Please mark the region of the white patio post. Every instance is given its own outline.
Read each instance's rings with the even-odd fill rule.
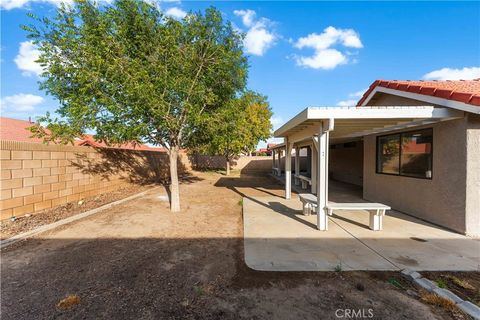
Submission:
[[[295,185],[299,185],[300,184],[300,180],[298,178],[300,171],[300,149],[297,145],[295,148]]]
[[[287,138],[285,138],[285,147],[286,151],[285,160],[285,199],[290,199],[291,197],[291,160],[292,162],[291,156],[292,148],[293,144],[289,142]]]
[[[280,149],[278,151],[278,164],[277,168],[279,169],[277,174],[280,178],[281,174],[281,159],[283,151],[284,150]]]
[[[318,151],[314,144],[312,144],[311,147],[311,193],[315,194],[317,190],[317,182],[318,172],[317,167],[318,159],[317,161],[318,155]]]
[[[276,162],[275,159],[276,155],[275,154],[275,149],[272,149],[272,172],[275,176],[276,175],[275,166],[276,168],[275,163]]]
[[[323,231],[328,230],[328,220],[327,209],[326,207],[328,203],[328,155],[329,125],[326,121],[322,121],[320,125],[319,131],[318,144],[318,175],[319,177],[317,189],[317,226],[319,230]]]

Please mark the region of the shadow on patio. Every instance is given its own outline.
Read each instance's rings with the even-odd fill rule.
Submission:
[[[214,185],[218,187],[226,187],[243,197],[245,260],[248,266],[257,270],[284,271],[322,271],[333,270],[339,266],[346,270],[399,270],[405,268],[420,270],[448,270],[469,271],[478,270],[480,258],[480,241],[467,237],[393,210],[388,211],[385,217],[382,231],[373,231],[369,229],[368,213],[364,211],[355,211],[345,210],[337,212],[330,218],[329,231],[319,231],[316,227],[316,215],[303,216],[301,203],[294,193],[289,201],[283,198],[283,187],[272,178],[266,176],[264,180],[256,180],[253,185],[246,175],[234,178],[220,178]],[[329,200],[341,202],[363,202],[361,187],[330,180]]]

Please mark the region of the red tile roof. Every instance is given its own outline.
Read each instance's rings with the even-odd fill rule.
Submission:
[[[408,92],[437,97],[461,102],[480,107],[480,79],[476,79],[472,80],[457,80],[435,81],[422,81],[400,80],[375,80],[356,105],[359,106],[363,103],[374,89],[377,86]]]
[[[27,129],[34,124],[33,122],[4,117],[0,117],[0,140],[5,140],[26,142],[41,143],[43,140],[39,138],[32,138],[32,133]]]
[[[90,146],[100,148],[109,148],[120,149],[150,151],[157,151],[164,152],[168,151],[165,148],[153,147],[138,143],[130,142],[122,144],[116,144],[108,145],[104,142],[100,142],[95,140],[93,136],[94,135],[86,134],[74,141],[75,145],[84,146]]]
[[[32,138],[32,133],[27,129],[35,124],[30,121],[21,120],[4,117],[0,117],[0,140],[16,141],[36,143],[42,143],[44,139],[38,138]],[[95,141],[92,135],[86,134],[81,138],[75,139],[74,144],[78,146],[89,146],[103,148],[110,148],[134,150],[142,150],[166,152],[166,149],[162,148],[152,147],[143,144],[133,143],[128,143],[117,145],[107,145],[107,143]]]

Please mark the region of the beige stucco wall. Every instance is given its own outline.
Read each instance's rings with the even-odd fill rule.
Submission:
[[[467,173],[466,178],[466,209],[465,213],[466,217],[466,233],[469,235],[480,236],[480,115],[469,114],[468,118],[466,135],[467,155],[467,162],[466,169]]]
[[[371,201],[381,202],[389,205],[396,209],[459,232],[474,235],[480,235],[480,196],[479,192],[480,176],[480,122],[478,117],[469,116],[462,119],[447,121],[417,128],[433,128],[433,178],[430,180],[399,176],[376,174],[376,135],[364,137],[364,198]],[[423,102],[391,95],[380,94],[371,105],[425,105]]]
[[[387,204],[398,210],[462,233],[466,233],[465,206],[466,194],[465,190],[466,172],[466,119],[448,121],[425,127],[433,127],[433,176],[431,180],[381,174],[376,174],[376,135],[370,136],[364,138],[364,198],[368,200]]]
[[[363,141],[356,141],[356,146],[351,148],[337,148],[329,150],[329,174],[330,178],[336,180],[362,186],[363,180]]]
[[[427,105],[429,106],[433,104],[425,102],[419,100],[411,99],[399,96],[384,93],[378,92],[375,96],[373,100],[374,102],[369,103],[368,105],[373,106],[423,106]]]

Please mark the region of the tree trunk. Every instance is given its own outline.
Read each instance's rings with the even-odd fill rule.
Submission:
[[[171,212],[179,212],[180,210],[179,184],[177,165],[179,148],[175,146],[170,148],[169,152],[170,170],[170,177],[171,181],[170,188],[170,198]]]
[[[230,160],[227,156],[226,158],[226,175],[229,176],[230,174]]]

